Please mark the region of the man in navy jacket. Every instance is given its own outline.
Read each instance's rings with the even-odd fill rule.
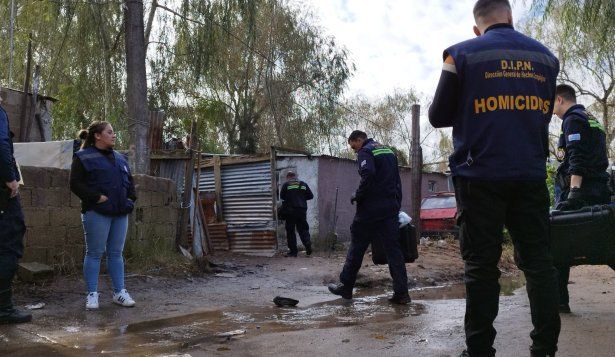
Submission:
[[[351,133],[348,139],[348,143],[357,154],[358,169],[361,179],[359,186],[351,199],[351,203],[357,202],[356,213],[351,228],[351,243],[343,269],[340,275],[340,284],[331,284],[328,288],[333,293],[347,299],[352,298],[352,291],[366,250],[373,240],[380,240],[384,248],[393,282],[394,295],[388,301],[398,304],[407,304],[411,301],[408,291],[405,262],[399,239],[399,227],[398,216],[401,206],[402,190],[397,158],[391,149],[367,137],[366,133],[356,130]]]
[[[454,152],[449,159],[455,185],[460,231],[460,247],[465,266],[466,302],[465,327],[467,349],[461,356],[495,356],[493,345],[496,334],[493,323],[498,313],[500,287],[498,263],[501,255],[504,225],[509,229],[515,248],[516,262],[525,275],[533,324],[531,357],[553,356],[556,352],[560,326],[556,272],[549,249],[549,196],[546,184],[546,161],[548,154],[548,125],[552,116],[556,77],[559,71],[559,61],[544,45],[514,30],[509,0],[478,0],[473,8],[476,38],[453,45],[443,52],[444,63],[440,81],[429,111],[429,120],[434,127],[453,127]]]
[[[19,198],[19,187],[20,175],[13,154],[13,144],[12,140],[13,134],[10,130],[8,116],[5,110],[0,105],[0,186],[0,242],[0,324],[29,322],[32,316],[28,312],[23,312],[14,308],[12,298],[12,282],[17,269],[18,260],[23,256],[23,239],[26,229],[22,210]],[[0,104],[3,102],[0,97]]]

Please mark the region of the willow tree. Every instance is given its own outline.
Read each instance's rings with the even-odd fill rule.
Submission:
[[[353,68],[348,63],[346,51],[339,48],[331,38],[327,38],[314,23],[313,17],[302,8],[290,6],[279,0],[224,0],[213,2],[187,0],[182,3],[180,15],[175,21],[176,40],[173,67],[181,84],[176,85],[185,96],[194,102],[207,101],[224,104],[224,114],[208,119],[216,123],[224,134],[227,147],[231,153],[254,153],[271,145],[290,145],[298,147],[306,147],[319,124],[328,120],[326,113],[331,113],[343,91]]]
[[[569,0],[534,1],[534,7],[537,11],[525,26],[526,30],[546,43],[556,52],[561,64],[560,80],[573,86],[579,94],[591,103],[588,109],[601,121],[605,129],[610,157],[615,156],[615,54],[615,0],[587,0],[583,1]]]
[[[76,130],[96,119],[103,119],[111,121],[121,134],[125,133],[124,68],[124,52],[122,32],[122,12],[119,3],[72,0],[32,2],[16,1],[17,7],[15,23],[15,43],[13,81],[8,84],[8,69],[4,66],[0,67],[0,77],[5,85],[22,90],[25,76],[26,53],[28,37],[32,34],[33,52],[33,61],[41,66],[41,85],[40,92],[58,99],[53,110],[53,139],[61,139],[74,137]],[[0,0],[0,17],[7,19],[10,0]],[[9,63],[10,51],[1,51],[0,56],[1,63]],[[0,47],[8,49],[8,36],[1,36]],[[127,136],[120,135],[121,142],[126,142]],[[3,26],[8,26],[8,21],[4,21]]]

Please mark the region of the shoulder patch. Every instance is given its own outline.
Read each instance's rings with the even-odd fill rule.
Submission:
[[[363,167],[367,164],[366,160],[363,160],[360,165],[362,167]]]
[[[575,141],[579,141],[581,140],[581,136],[580,133],[574,133],[576,134],[572,134],[568,135],[568,141],[570,142]]]

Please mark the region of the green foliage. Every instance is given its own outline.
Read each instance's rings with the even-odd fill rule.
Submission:
[[[358,129],[365,131],[369,136],[386,145],[394,146],[401,151],[410,152],[411,140],[411,113],[412,105],[419,102],[418,97],[412,88],[408,90],[396,90],[392,93],[376,99],[369,99],[364,97],[358,96],[351,98],[341,111],[340,115],[341,125],[343,125],[340,140],[343,144],[341,149],[344,150],[346,145],[346,138],[351,131]]]
[[[352,71],[352,66],[348,64],[346,51],[338,47],[333,40],[323,35],[310,14],[303,9],[290,6],[279,0],[258,0],[250,1],[228,0],[209,3],[194,0],[182,2],[182,14],[193,21],[179,19],[176,23],[176,40],[173,47],[174,56],[171,66],[177,70],[174,79],[190,106],[202,99],[225,104],[225,110],[207,119],[215,123],[224,136],[226,149],[232,153],[250,153],[267,150],[270,145],[290,146],[307,149],[320,132],[314,129],[326,125]]]
[[[548,45],[559,57],[561,70],[559,80],[573,86],[580,95],[593,102],[588,108],[603,124],[607,137],[607,146],[610,156],[615,156],[615,0],[535,0],[532,8],[543,15],[532,18],[525,25],[526,31]]]
[[[26,56],[29,34],[32,34],[33,54],[33,63],[41,65],[41,80],[40,93],[57,98],[58,102],[53,110],[53,139],[75,138],[76,130],[96,119],[109,120],[120,134],[119,141],[120,146],[125,146],[127,141],[124,95],[124,56],[121,7],[111,2],[100,3],[64,0],[66,1],[17,2],[17,8],[15,26],[15,45],[13,78],[10,84],[8,78],[8,66],[0,66],[0,77],[5,85],[22,90],[25,76]],[[10,0],[0,0],[0,6],[7,12],[0,14],[5,19],[9,18]],[[5,49],[9,49],[9,36],[1,36],[0,46]],[[0,53],[2,63],[9,63],[10,50]],[[8,27],[8,20],[2,24]]]
[[[612,42],[615,37],[615,1],[611,0],[534,0],[532,3],[532,9],[536,12],[542,12],[545,18],[553,16],[557,16],[557,21],[563,24],[567,36],[575,36],[582,32],[594,32],[600,35],[598,39],[601,42]]]
[[[554,204],[554,188],[557,165],[550,163],[548,164],[547,165],[547,181],[546,181],[549,192],[550,201],[550,205],[553,206]]]

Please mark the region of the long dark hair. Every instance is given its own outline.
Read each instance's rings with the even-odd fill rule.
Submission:
[[[101,134],[110,123],[105,121],[94,121],[88,126],[87,130],[81,131],[79,135],[80,139],[85,134],[84,131],[86,131],[87,135],[83,141],[81,148],[85,148],[94,146],[96,141],[95,134]]]

